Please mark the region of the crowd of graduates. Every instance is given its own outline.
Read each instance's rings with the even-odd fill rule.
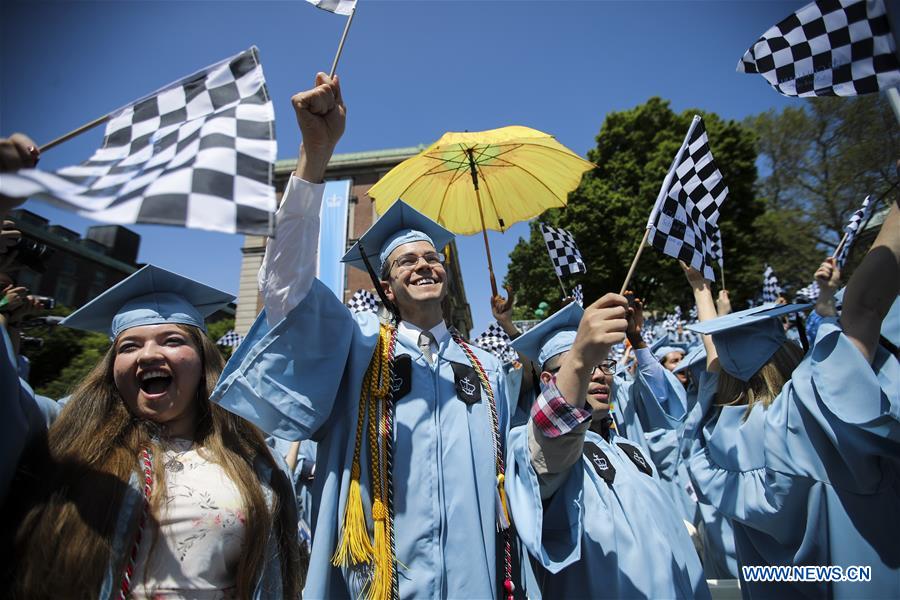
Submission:
[[[296,598],[662,598],[710,597],[710,580],[739,580],[744,597],[897,598],[900,592],[900,525],[897,520],[900,434],[900,205],[893,197],[879,235],[845,287],[834,261],[826,260],[814,273],[821,293],[815,305],[778,302],[733,313],[726,290],[714,299],[711,281],[682,263],[696,306],[696,321],[671,336],[634,294],[609,293],[594,301],[572,302],[523,334],[512,321],[512,296],[491,298],[492,311],[518,358],[503,362],[446,324],[441,307],[450,278],[442,251],[454,235],[398,199],[346,254],[343,261],[370,274],[382,310],[351,312],[315,275],[324,171],[347,122],[339,81],[319,73],[314,87],[292,98],[302,138],[297,167],[286,188],[258,278],[265,308],[227,364],[205,331],[205,318],[234,297],[150,264],[69,315],[61,326],[108,334],[110,350],[64,400],[37,397],[17,370],[19,324],[40,307],[9,281],[16,302],[1,311],[2,475],[4,594],[25,598]],[[7,172],[35,165],[39,154],[27,136],[0,139],[0,168]],[[841,567],[821,575],[788,570],[759,578],[742,567]],[[15,234],[3,231],[2,260],[14,260]],[[803,332],[786,316],[809,313]],[[3,212],[15,203],[1,197]]]

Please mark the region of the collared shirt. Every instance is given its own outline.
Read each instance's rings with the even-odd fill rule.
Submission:
[[[397,328],[397,334],[410,342],[414,347],[418,345],[419,336],[423,331],[423,329],[413,324],[406,321],[401,321]],[[437,353],[442,342],[449,337],[449,330],[443,320],[439,324],[428,330],[435,340],[431,345],[433,355]]]
[[[579,408],[568,403],[556,386],[556,377],[554,376],[549,383],[541,383],[542,390],[532,408],[531,412],[532,420],[537,428],[548,438],[557,438],[570,432],[580,425],[590,420],[592,415],[591,411],[584,408]]]

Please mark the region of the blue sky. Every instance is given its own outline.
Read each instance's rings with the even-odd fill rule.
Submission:
[[[361,0],[339,68],[349,113],[347,131],[336,151],[349,152],[429,144],[446,131],[479,130],[517,124],[544,130],[582,156],[592,147],[606,113],[630,108],[656,95],[670,100],[675,111],[698,107],[733,119],[798,102],[778,96],[760,77],[735,73],[736,62],[763,31],[803,5],[803,1],[543,1]],[[289,97],[311,85],[315,72],[329,69],[345,19],[317,9],[302,0],[260,1],[80,1],[0,0],[0,136],[23,130],[41,144],[169,82],[254,45],[258,46],[275,108],[280,158],[295,157],[300,139]],[[237,293],[241,237],[158,226],[131,226],[142,235],[140,259]],[[490,322],[489,289],[481,235],[459,238],[459,251],[477,335]],[[46,170],[78,163],[90,156],[102,138],[102,127],[47,152],[40,163]],[[508,253],[528,228],[521,224],[489,236],[498,282],[505,276]],[[93,222],[33,200],[24,207],[83,234]],[[634,231],[602,232],[611,241],[638,236],[643,223],[636,223]]]

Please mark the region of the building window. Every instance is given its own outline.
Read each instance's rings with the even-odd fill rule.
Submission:
[[[93,279],[89,291],[89,297],[93,298],[99,295],[107,289],[106,277],[104,271],[95,271]]]
[[[58,303],[71,308],[75,308],[74,303],[76,287],[76,282],[74,279],[67,277],[59,277],[54,296],[57,302]]]

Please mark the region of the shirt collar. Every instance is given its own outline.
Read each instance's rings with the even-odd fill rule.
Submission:
[[[400,321],[397,330],[398,335],[410,342],[415,347],[418,343],[419,336],[423,329],[413,324],[406,321]],[[429,330],[436,342],[438,346],[449,336],[449,331],[444,321],[441,321],[439,324]]]

